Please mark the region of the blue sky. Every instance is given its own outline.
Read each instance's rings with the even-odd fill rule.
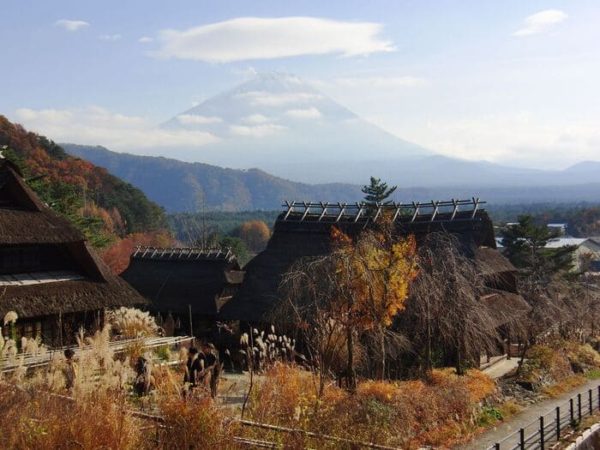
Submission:
[[[600,7],[598,0],[546,1],[499,0],[495,1],[293,1],[60,1],[2,0],[0,95],[0,113],[54,139],[89,144],[101,143],[118,150],[131,150],[139,136],[154,137],[149,130],[192,105],[248,79],[254,72],[281,71],[298,75],[366,119],[403,138],[448,155],[472,159],[482,159],[514,165],[559,168],[586,159],[600,160]],[[100,142],[90,141],[100,135]]]

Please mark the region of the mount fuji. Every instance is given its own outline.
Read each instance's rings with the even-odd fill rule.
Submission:
[[[324,182],[331,181],[350,182],[365,178],[365,173],[371,173],[369,166],[375,168],[385,164],[414,163],[434,153],[429,150],[396,137],[364,120],[348,109],[340,105],[298,77],[277,73],[261,74],[228,92],[216,96],[174,117],[162,125],[165,129],[199,131],[215,136],[219,142],[201,147],[172,149],[169,156],[189,161],[196,161],[239,169],[256,167],[281,177],[306,182]]]

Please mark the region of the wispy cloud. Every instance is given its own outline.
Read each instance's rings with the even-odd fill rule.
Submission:
[[[317,107],[309,107],[311,108],[297,109],[292,109],[285,112],[286,116],[298,119],[317,119],[323,116]]]
[[[99,39],[105,41],[117,41],[121,39],[122,38],[121,34],[104,34],[99,36]]]
[[[286,127],[279,125],[271,123],[261,124],[252,126],[240,125],[233,125],[229,127],[230,131],[233,135],[248,137],[261,138],[273,135],[282,131],[286,129]]]
[[[411,76],[377,76],[375,77],[351,77],[337,78],[335,81],[338,85],[351,88],[361,88],[365,87],[372,88],[405,88],[420,87],[426,85],[427,81],[422,78]]]
[[[164,30],[159,33],[160,48],[154,55],[161,57],[194,60],[216,63],[223,63],[246,60],[270,59],[304,55],[316,55],[335,54],[345,56],[367,55],[379,52],[389,52],[395,50],[392,42],[381,37],[383,26],[377,23],[367,22],[348,22],[309,17],[258,18],[251,17],[244,17],[182,30]]]
[[[157,128],[146,119],[138,116],[129,116],[113,112],[97,106],[72,109],[44,109],[38,110],[26,108],[18,109],[15,113],[15,118],[27,128],[47,136],[58,142],[70,142],[84,144],[102,145],[115,150],[135,151],[136,149],[159,148],[166,148],[179,146],[192,147],[198,147],[219,141],[218,137],[208,132],[187,130],[170,130]]]
[[[138,39],[139,44],[140,43],[150,43],[154,41],[154,38],[147,36],[143,36]]]
[[[184,125],[204,125],[209,124],[220,123],[223,121],[222,118],[214,116],[207,116],[192,114],[182,114],[177,117],[178,122]]]
[[[70,32],[74,32],[87,27],[90,25],[87,21],[79,20],[59,19],[53,24],[57,27],[62,28]]]
[[[525,19],[523,25],[520,29],[513,33],[514,36],[520,37],[538,34],[546,31],[553,26],[565,21],[568,17],[566,13],[560,10],[552,9],[544,10],[529,16]]]

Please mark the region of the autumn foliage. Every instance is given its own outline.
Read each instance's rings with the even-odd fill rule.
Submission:
[[[262,251],[266,246],[271,234],[271,232],[267,224],[261,220],[253,220],[242,223],[235,232],[236,236],[242,240],[251,251],[256,252]]]
[[[91,244],[99,248],[105,247],[118,237],[122,237],[126,234],[158,230],[167,227],[164,212],[159,206],[149,201],[140,190],[110,174],[106,169],[96,166],[87,161],[68,155],[61,147],[44,137],[27,131],[19,125],[13,124],[4,117],[0,115],[0,145],[4,157],[9,159],[21,169],[30,186],[42,200],[57,212],[65,216],[86,235]]]
[[[426,446],[438,448],[447,448],[457,443],[466,441],[477,428],[476,419],[483,403],[492,397],[496,389],[494,381],[477,370],[468,370],[465,376],[457,376],[453,369],[435,369],[430,383],[419,380],[393,382],[383,381],[360,381],[354,395],[329,383],[321,397],[317,395],[314,380],[310,373],[288,365],[277,364],[269,371],[252,395],[249,411],[252,420],[294,428],[360,441],[411,449]],[[286,440],[287,448],[337,448],[344,447],[340,442],[312,439],[298,435]],[[283,436],[256,431],[255,437],[280,440]]]
[[[355,300],[350,307],[350,315],[355,317],[356,324],[367,330],[382,326],[386,327],[390,325],[394,316],[404,309],[404,303],[408,296],[410,284],[417,276],[416,253],[416,242],[413,235],[403,239],[393,235],[387,231],[367,231],[354,240],[335,227],[332,230],[332,239],[338,256],[337,273],[340,278],[346,280]]]
[[[100,254],[102,258],[115,274],[120,274],[127,269],[131,255],[137,246],[144,246],[167,247],[174,246],[175,242],[174,238],[167,232],[150,232],[148,233],[136,233],[128,235],[122,239],[117,240],[107,249]]]

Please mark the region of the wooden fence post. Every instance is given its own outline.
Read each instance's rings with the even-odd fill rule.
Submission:
[[[579,393],[577,394],[578,404],[578,422],[581,423],[582,419],[582,412],[581,397],[581,393]]]
[[[588,393],[589,403],[589,415],[591,416],[593,413],[593,393],[592,389],[589,389]]]

